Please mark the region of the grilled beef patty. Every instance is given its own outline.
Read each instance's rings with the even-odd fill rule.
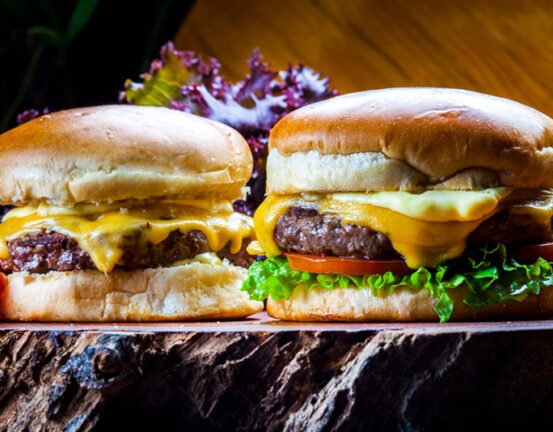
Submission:
[[[470,235],[468,239],[469,244],[481,244],[487,242],[493,243],[514,244],[536,244],[549,242],[553,241],[551,224],[544,225],[532,222],[530,215],[512,213],[507,210],[499,212],[483,222]]]
[[[8,242],[9,259],[0,259],[0,269],[5,273],[28,271],[32,273],[45,273],[51,271],[68,271],[92,269],[96,268],[89,255],[81,249],[75,240],[65,235],[54,232],[43,232],[35,235],[28,235]],[[117,264],[118,268],[129,270],[166,266],[174,262],[190,258],[210,250],[205,234],[199,231],[181,232],[177,230],[172,232],[164,241],[156,245],[149,243],[141,245],[137,238],[129,237],[123,246],[123,255]],[[232,263],[239,266],[248,267],[255,258],[246,253],[247,242],[244,242],[242,249],[236,254],[230,253],[229,245],[217,253],[222,258],[226,258]]]
[[[338,217],[320,215],[315,208],[307,208],[293,207],[280,217],[275,227],[274,238],[279,247],[285,251],[315,255],[374,259],[399,257],[398,253],[394,249],[386,235],[372,230],[368,227],[342,223]],[[468,243],[474,245],[484,244],[485,242],[511,244],[535,244],[553,241],[551,225],[539,225],[530,221],[528,215],[511,213],[505,210],[484,221],[468,238]]]
[[[0,266],[3,272],[7,273],[23,271],[28,271],[34,273],[45,273],[51,270],[62,271],[82,270],[95,268],[88,254],[79,247],[76,241],[62,234],[54,233],[43,233],[36,235],[28,235],[8,242],[8,248],[10,255],[10,259],[0,259]]]
[[[279,247],[286,251],[306,254],[374,259],[396,257],[400,256],[395,251],[386,235],[372,230],[368,227],[349,224],[342,224],[340,218],[320,215],[316,209],[308,208],[292,207],[283,215],[279,219],[275,227],[274,238]]]

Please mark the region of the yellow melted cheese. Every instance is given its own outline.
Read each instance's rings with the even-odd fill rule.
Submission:
[[[127,236],[138,236],[139,242],[158,244],[167,238],[172,231],[179,230],[183,232],[197,230],[202,232],[206,237],[212,251],[219,251],[229,242],[231,254],[240,251],[244,238],[254,238],[252,219],[247,216],[233,212],[230,205],[213,205],[213,210],[190,205],[182,202],[165,202],[145,207],[120,208],[121,205],[92,206],[88,205],[69,208],[52,207],[44,205],[14,209],[7,214],[0,226],[0,258],[9,258],[7,242],[25,235],[38,233],[43,230],[53,231],[67,235],[74,239],[84,251],[88,253],[99,271],[108,272],[112,270],[123,254],[122,247]]]
[[[348,203],[369,204],[374,206],[386,208],[415,219],[437,222],[477,220],[487,216],[494,212],[500,200],[510,194],[510,188],[503,187],[486,189],[481,191],[453,191],[431,190],[418,194],[414,194],[402,191],[367,193],[338,193],[330,195],[329,198],[339,202]]]
[[[270,256],[278,255],[282,252],[274,240],[274,228],[280,216],[293,206],[310,207],[316,208],[320,214],[339,217],[344,223],[365,226],[387,235],[396,251],[404,256],[409,267],[434,266],[444,261],[460,256],[464,251],[468,235],[497,210],[499,201],[510,193],[509,189],[500,188],[477,192],[447,191],[431,191],[420,194],[410,194],[403,192],[385,192],[370,194],[338,194],[313,196],[289,195],[269,195],[254,215],[254,223],[259,246]]]
[[[535,196],[517,203],[508,209],[513,216],[524,216],[518,219],[521,222],[527,224],[533,224],[551,226],[551,219],[553,215],[553,191],[549,190],[542,190]]]

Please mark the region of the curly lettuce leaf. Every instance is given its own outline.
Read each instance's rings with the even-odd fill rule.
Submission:
[[[393,293],[395,289],[401,286],[416,290],[428,290],[431,298],[436,299],[434,309],[442,323],[448,321],[454,309],[454,302],[449,294],[451,290],[463,285],[467,287],[463,302],[470,307],[477,308],[506,301],[522,301],[530,295],[538,295],[543,287],[553,285],[553,265],[542,258],[531,264],[522,264],[507,256],[507,250],[503,244],[493,246],[480,248],[458,259],[432,269],[421,267],[409,275],[399,276],[390,272],[380,275],[356,276],[337,274],[318,274],[292,270],[283,256],[272,257],[255,263],[250,267],[248,278],[244,281],[242,289],[254,300],[263,300],[270,296],[275,300],[288,299],[296,286],[301,285],[309,290],[318,287],[325,289],[347,288],[369,289],[374,296],[383,296]]]
[[[204,83],[209,83],[214,80],[218,80],[221,66],[217,60],[213,58],[204,59],[193,52],[175,50],[172,43],[168,42],[161,48],[160,57],[152,62],[149,71],[141,75],[142,83],[134,82],[128,78],[125,82],[125,90],[120,93],[119,99],[135,105],[163,106],[188,111],[192,110],[183,99],[181,91],[184,86],[193,86]]]

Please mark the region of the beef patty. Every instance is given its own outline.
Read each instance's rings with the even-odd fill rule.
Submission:
[[[279,247],[285,251],[315,255],[373,259],[398,257],[386,235],[372,230],[368,227],[350,224],[343,224],[339,218],[331,216],[321,215],[313,208],[292,207],[278,219],[275,229],[274,238]],[[535,244],[553,241],[551,225],[539,225],[528,220],[529,216],[513,214],[506,210],[500,212],[483,222],[468,238],[468,243],[474,245],[482,244],[486,242],[510,244]]]
[[[471,233],[467,241],[471,244],[481,244],[487,242],[508,244],[536,244],[550,242],[553,240],[551,227],[551,223],[545,225],[533,222],[530,215],[526,214],[511,213],[507,209],[497,213],[490,218],[481,223],[476,230]]]
[[[0,269],[6,273],[25,271],[33,273],[45,273],[51,271],[68,271],[92,269],[97,269],[86,251],[81,249],[75,240],[65,235],[54,232],[43,232],[39,234],[25,236],[8,242],[9,259],[0,259]],[[199,231],[181,232],[177,230],[172,232],[164,241],[156,245],[149,243],[141,245],[137,238],[127,237],[123,246],[123,255],[117,264],[118,268],[129,270],[166,266],[174,262],[190,258],[202,253],[210,251],[207,239],[203,233]],[[255,258],[246,253],[247,242],[244,242],[241,250],[235,254],[231,254],[229,244],[217,253],[219,257],[226,258],[235,265],[248,267]]]
[[[372,259],[398,257],[387,236],[379,232],[373,231],[368,227],[349,224],[343,224],[339,218],[330,216],[321,216],[316,209],[308,208],[292,207],[278,219],[275,229],[274,238],[279,247],[287,251],[305,254],[337,256],[343,257]]]

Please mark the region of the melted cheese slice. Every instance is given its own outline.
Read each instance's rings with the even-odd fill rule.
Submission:
[[[122,256],[125,237],[137,237],[139,242],[158,244],[167,238],[172,231],[178,230],[182,232],[197,230],[205,234],[210,247],[214,251],[219,251],[229,243],[231,254],[241,250],[243,239],[254,238],[253,223],[250,217],[233,212],[231,204],[212,205],[212,210],[204,208],[210,206],[195,206],[180,202],[164,202],[145,207],[121,208],[121,205],[92,206],[88,205],[69,208],[52,207],[44,205],[14,209],[7,214],[0,226],[0,258],[9,258],[7,242],[28,234],[36,234],[44,230],[57,232],[73,238],[83,250],[87,252],[98,269],[103,272],[110,272]]]
[[[477,220],[487,216],[494,212],[500,200],[510,194],[510,188],[503,187],[486,189],[481,191],[453,191],[431,190],[418,194],[414,194],[401,191],[391,192],[361,193],[344,193],[332,194],[328,198],[344,203],[369,204],[375,206],[389,209],[409,217],[416,219],[434,222],[461,221]]]
[[[515,216],[523,216],[518,220],[524,224],[533,224],[551,226],[551,221],[553,214],[553,190],[542,190],[540,193],[533,197],[516,203],[508,209],[510,213]]]
[[[254,224],[259,245],[269,257],[283,253],[274,240],[274,228],[280,216],[293,206],[310,207],[316,208],[320,214],[338,217],[345,223],[367,226],[373,230],[386,234],[392,243],[394,249],[404,256],[409,267],[435,266],[444,261],[460,256],[465,249],[467,237],[478,225],[497,211],[499,202],[511,192],[506,188],[496,188],[479,192],[447,191],[428,191],[421,194],[410,194],[403,192],[384,192],[369,194],[298,195],[269,195],[254,215]]]

